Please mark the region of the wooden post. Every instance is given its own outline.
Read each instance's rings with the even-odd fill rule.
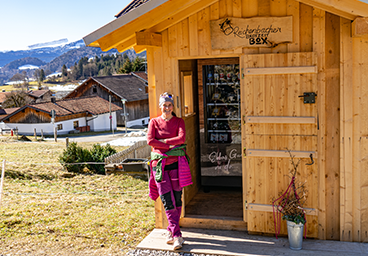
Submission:
[[[43,129],[41,129],[41,140],[44,140],[43,131]]]
[[[69,144],[69,139],[70,138],[66,137],[66,148],[68,148]]]
[[[1,207],[2,198],[3,190],[4,177],[5,173],[5,165],[6,161],[4,158],[2,165],[1,181],[0,186],[0,209]]]
[[[54,127],[54,139],[56,143],[57,141],[57,127]]]
[[[34,128],[34,133],[35,139],[37,142],[37,139],[36,128]]]
[[[111,107],[111,95],[109,95],[109,114],[110,126],[110,130],[113,130],[112,126],[112,122]]]

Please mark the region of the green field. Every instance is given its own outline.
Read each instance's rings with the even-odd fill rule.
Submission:
[[[0,222],[0,251],[2,255],[123,255],[130,249],[134,248],[154,227],[154,203],[148,196],[148,183],[145,177],[136,177],[125,175],[90,175],[86,169],[86,174],[74,174],[66,172],[58,162],[58,157],[65,148],[65,142],[18,142],[7,136],[0,136],[0,161],[6,160],[4,187],[0,211],[2,215]],[[78,143],[79,146],[90,148],[93,143]],[[115,147],[119,152],[125,147]]]

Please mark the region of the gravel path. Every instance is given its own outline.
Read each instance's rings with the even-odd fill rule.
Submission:
[[[152,250],[148,250],[134,249],[136,250],[132,250],[127,253],[127,256],[221,256],[212,254],[211,255],[207,254],[199,254],[180,252],[164,251]]]

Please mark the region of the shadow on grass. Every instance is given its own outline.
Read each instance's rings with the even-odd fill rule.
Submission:
[[[25,174],[21,171],[9,169],[5,171],[5,177],[8,178],[13,179],[28,180],[32,180],[32,175],[29,175]]]
[[[52,180],[58,177],[54,175],[42,174],[26,174],[22,171],[9,169],[5,171],[5,176],[6,178],[24,180],[31,180],[35,179],[44,180]]]

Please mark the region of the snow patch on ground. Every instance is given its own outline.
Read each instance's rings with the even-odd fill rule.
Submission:
[[[66,86],[60,85],[58,83],[58,85],[50,87],[49,88],[50,90],[57,91],[73,91],[77,86],[78,88],[78,85],[72,84],[64,85]]]
[[[113,146],[129,146],[133,145],[137,142],[140,141],[147,140],[147,135],[145,131],[139,131],[137,132],[132,132],[128,133],[121,138],[107,142],[108,143],[103,143],[100,145],[106,146],[104,145],[109,144]]]

